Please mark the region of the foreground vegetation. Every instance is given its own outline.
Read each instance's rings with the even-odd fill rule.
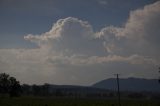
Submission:
[[[118,106],[116,100],[106,99],[81,99],[65,98],[51,98],[35,97],[24,97],[14,98],[10,98],[2,97],[4,98],[0,98],[0,106]],[[160,101],[156,100],[122,100],[122,106],[160,106]]]
[[[30,85],[26,84],[20,85],[20,82],[15,79],[17,78],[11,77],[5,73],[0,73],[0,106],[118,106],[116,92],[100,89],[90,87],[72,86],[58,86],[46,84],[42,85]],[[122,92],[120,97],[124,98],[121,100],[121,106],[160,106],[160,95],[159,93],[145,92],[138,92],[140,93],[132,92]],[[123,99],[125,98],[127,98],[127,99]]]

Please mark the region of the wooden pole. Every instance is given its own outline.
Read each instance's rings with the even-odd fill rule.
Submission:
[[[118,92],[117,90],[118,98],[118,102],[119,106],[121,106],[121,101],[120,94],[119,81],[119,74],[115,74],[117,78],[117,86],[118,90],[117,88]]]
[[[160,82],[160,75],[158,81],[159,79],[159,84]],[[160,66],[159,68],[159,74],[160,72]]]

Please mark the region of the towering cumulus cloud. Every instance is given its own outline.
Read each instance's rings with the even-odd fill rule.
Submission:
[[[147,54],[151,56],[154,51],[156,56],[160,53],[156,50],[159,49],[160,29],[159,31],[160,24],[160,20],[159,22],[160,16],[160,2],[156,2],[156,3],[149,5],[146,6],[142,9],[140,9],[133,11],[130,12],[129,18],[125,24],[121,27],[116,27],[112,26],[104,28],[100,31],[98,35],[106,39],[106,46],[107,50],[111,52],[115,50],[124,50],[123,48],[125,47],[125,51],[127,48],[127,52],[135,53],[139,53],[143,55]],[[121,47],[122,49],[120,49]]]
[[[37,43],[40,47],[47,46],[51,47],[51,49],[58,51],[65,52],[63,51],[78,52],[89,52],[88,48],[89,49],[93,49],[92,46],[94,46],[94,42],[93,41],[94,37],[94,33],[93,32],[92,27],[88,22],[80,20],[76,18],[70,17],[63,19],[59,19],[53,26],[51,30],[47,32],[40,35],[32,35],[30,34],[24,37],[25,39],[30,41],[33,42]]]
[[[39,35],[27,34],[29,35],[24,36],[24,39],[36,44],[40,47],[36,48],[28,49],[0,49],[0,71],[2,70],[8,73],[14,74],[16,76],[21,80],[28,83],[42,83],[46,82],[50,83],[73,84],[88,84],[94,81],[105,78],[107,73],[108,77],[116,72],[121,73],[126,77],[131,75],[141,77],[145,77],[152,78],[157,75],[152,70],[155,65],[159,65],[160,59],[160,46],[159,48],[160,42],[160,29],[160,2],[156,2],[156,3],[145,6],[144,8],[131,11],[128,19],[123,27],[110,26],[103,28],[99,31],[95,32],[89,22],[81,20],[76,18],[70,17],[58,20],[49,31],[43,33]]]

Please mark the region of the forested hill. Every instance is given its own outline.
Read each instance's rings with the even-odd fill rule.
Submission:
[[[158,92],[160,92],[160,84],[157,79],[149,79],[133,78],[128,78],[124,79],[119,79],[120,85],[120,90],[123,91],[137,91],[135,92],[143,91]],[[107,89],[112,90],[116,90],[117,88],[117,83],[115,78],[109,78],[111,79],[106,79],[98,82],[92,85],[92,87]]]

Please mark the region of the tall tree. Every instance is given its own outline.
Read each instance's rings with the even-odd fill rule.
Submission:
[[[0,76],[0,92],[1,94],[5,94],[9,92],[10,81],[9,80],[9,75],[5,73],[1,73]]]
[[[19,95],[21,91],[21,87],[19,81],[15,80],[17,79],[13,77],[11,77],[7,74],[5,73],[1,73],[0,76],[0,93],[3,94],[9,94],[12,98],[14,96],[18,96]]]
[[[10,88],[9,93],[11,97],[16,96],[18,96],[21,91],[21,87],[19,81],[17,81],[14,77],[10,77],[9,82],[10,80]]]

